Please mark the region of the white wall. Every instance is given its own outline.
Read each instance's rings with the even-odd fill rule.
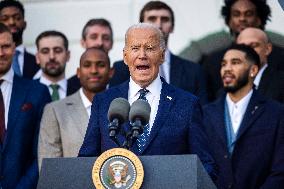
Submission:
[[[95,18],[102,17],[107,19],[111,22],[114,33],[114,44],[113,48],[110,52],[111,61],[113,62],[122,58],[122,51],[124,40],[124,34],[127,28],[131,25],[138,22],[139,11],[148,0],[59,0],[55,1],[45,0],[22,0],[26,10],[26,19],[28,24],[24,34],[24,42],[30,52],[36,52],[34,42],[38,34],[45,30],[55,29],[65,33],[70,42],[71,58],[66,69],[67,78],[74,74],[79,62],[79,58],[84,49],[80,45],[81,31],[85,23],[91,18]],[[163,0],[174,10],[176,21],[174,33],[170,37],[169,46],[172,52],[177,53],[179,52],[194,39],[198,39],[210,33],[221,29],[226,28],[220,15],[220,8],[223,4],[223,0]],[[272,21],[267,24],[266,28],[284,35],[284,13],[280,6],[276,0],[267,0],[272,10]]]

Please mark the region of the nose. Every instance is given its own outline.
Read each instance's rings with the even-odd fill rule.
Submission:
[[[94,64],[92,64],[91,67],[91,73],[94,74],[98,73],[98,70],[96,65]]]
[[[102,47],[103,43],[103,41],[102,37],[98,37],[96,40],[95,45],[95,47]]]
[[[159,18],[155,21],[155,25],[161,30],[162,26],[162,23],[160,18]]]
[[[7,21],[8,25],[14,25],[15,23],[15,19],[13,17],[9,17],[8,19],[8,23]]]
[[[49,53],[49,57],[50,59],[54,59],[55,58],[55,54],[53,50],[52,49]]]
[[[139,58],[141,59],[145,59],[146,57],[146,49],[144,48],[140,48],[139,53]]]

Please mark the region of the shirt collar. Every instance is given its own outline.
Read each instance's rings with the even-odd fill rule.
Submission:
[[[160,92],[162,87],[162,82],[159,75],[158,75],[156,79],[148,86],[146,88],[150,93],[156,96],[158,93],[158,96]],[[140,86],[133,81],[131,77],[130,76],[129,89],[129,99],[131,99],[135,97],[138,93],[138,92],[141,88]]]
[[[58,84],[63,91],[67,91],[67,82],[66,78],[63,78],[63,79],[55,83]],[[40,81],[42,83],[46,85],[46,86],[50,86],[50,84],[55,84],[43,76],[41,76]]]
[[[165,59],[164,63],[170,63],[170,59],[171,55],[170,51],[167,49],[165,51]]]
[[[13,72],[12,66],[9,70],[1,79],[3,79],[3,80],[8,82],[12,84],[13,82],[14,74],[14,70]]]
[[[22,55],[24,52],[24,45],[22,44],[18,46],[17,46],[15,50],[20,52]]]
[[[93,103],[89,101],[89,100],[84,93],[82,88],[81,87],[79,91],[80,95],[80,96],[82,100],[83,104],[86,109],[90,107],[91,107],[92,104]]]
[[[249,92],[249,93],[236,103],[232,101],[228,94],[226,95],[226,99],[228,106],[230,112],[232,112],[232,111],[236,106],[240,111],[241,112],[245,112],[251,97],[253,92],[252,88]]]

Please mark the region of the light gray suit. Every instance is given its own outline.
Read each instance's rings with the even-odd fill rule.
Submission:
[[[87,111],[83,104],[79,91],[74,94],[64,99],[50,103],[45,107],[41,122],[40,135],[39,133],[38,153],[39,163],[40,167],[43,158],[60,157],[77,157],[80,148],[83,142],[85,134],[89,119]]]

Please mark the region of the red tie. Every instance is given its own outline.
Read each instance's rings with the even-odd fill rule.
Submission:
[[[0,140],[1,144],[3,144],[5,135],[5,108],[4,103],[3,96],[1,88],[0,89]],[[4,80],[0,80],[0,88],[1,86],[1,85]]]

